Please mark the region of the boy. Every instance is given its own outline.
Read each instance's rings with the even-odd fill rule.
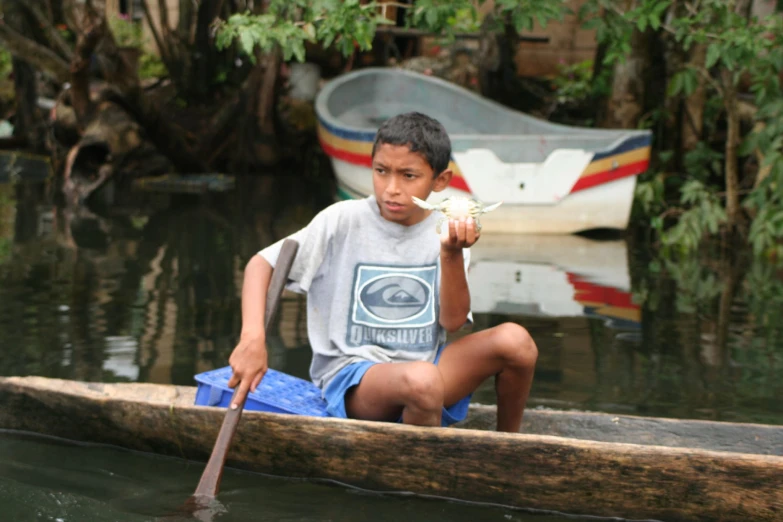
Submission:
[[[468,335],[445,346],[446,332],[456,331],[470,319],[470,298],[466,276],[468,250],[480,237],[473,220],[448,222],[448,232],[438,236],[434,230],[438,217],[412,203],[412,195],[425,201],[431,193],[445,190],[453,174],[448,168],[452,148],[446,130],[438,121],[419,113],[406,113],[387,120],[377,132],[372,153],[374,195],[362,200],[338,202],[319,213],[308,226],[291,236],[301,245],[289,276],[297,290],[307,292],[308,337],[314,353],[310,372],[313,381],[322,389],[331,415],[367,420],[396,421],[423,426],[447,425],[465,418],[470,395],[487,377],[496,376],[498,431],[518,432],[533,376],[538,349],[525,328],[509,323]],[[242,293],[242,330],[240,340],[229,359],[234,373],[228,386],[239,386],[238,402],[251,389],[256,389],[268,367],[263,322],[266,292],[281,242],[262,250],[247,264]]]

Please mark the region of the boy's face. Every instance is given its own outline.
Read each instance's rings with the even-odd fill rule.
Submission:
[[[412,200],[413,195],[425,201],[433,191],[441,191],[447,187],[452,177],[452,172],[447,169],[436,176],[431,167],[422,154],[411,152],[407,146],[380,144],[377,148],[372,161],[374,193],[382,216],[387,220],[407,226],[417,224],[426,218],[430,212],[415,205]]]

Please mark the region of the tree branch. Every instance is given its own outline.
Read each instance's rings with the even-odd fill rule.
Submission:
[[[80,34],[77,40],[75,54],[70,67],[72,85],[71,92],[71,101],[80,129],[84,128],[92,109],[92,104],[89,91],[89,66],[93,52],[103,35],[104,26],[99,23],[88,27],[86,31]]]
[[[633,23],[625,19],[626,11],[624,11],[615,5],[611,5],[607,6],[608,9],[630,24]],[[662,23],[660,26],[661,29],[668,33],[672,35],[677,36],[677,31],[671,26],[666,23]],[[713,40],[719,40],[721,37],[721,35],[717,33],[704,32],[704,36]],[[690,7],[686,3],[686,8]]]
[[[161,32],[165,38],[171,33],[171,28],[169,24],[168,12],[168,8],[166,0],[158,0],[159,17],[161,26]]]
[[[35,42],[25,37],[11,28],[0,19],[0,39],[12,54],[29,63],[53,77],[60,83],[64,83],[69,80],[70,74],[68,63],[55,53],[46,47]]]
[[[63,0],[63,4],[62,8],[63,16],[66,22],[67,26],[76,30],[77,34],[82,31],[82,21],[78,15],[83,11],[83,6],[75,4],[75,0]]]
[[[50,42],[62,57],[69,61],[73,58],[73,54],[69,44],[65,41],[42,10],[37,6],[32,4],[28,4],[27,7],[35,19],[39,26],[43,28]]]
[[[144,12],[145,18],[164,62],[167,63],[170,55],[169,51],[153,21],[147,0],[141,0],[141,4]]]

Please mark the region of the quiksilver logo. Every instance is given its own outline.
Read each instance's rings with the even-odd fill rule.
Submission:
[[[436,324],[435,303],[437,299],[437,289],[436,285],[437,269],[435,265],[416,267],[394,267],[358,265],[356,269],[352,300],[352,312],[348,326],[349,333],[356,325],[380,329],[410,329],[430,327]],[[385,333],[386,345],[392,344],[409,346],[400,336],[391,341]],[[349,334],[348,343],[352,342]]]
[[[414,319],[425,311],[429,303],[431,289],[423,279],[412,275],[391,273],[374,278],[366,282],[359,290],[359,298],[360,306],[372,317],[383,322],[400,322]]]

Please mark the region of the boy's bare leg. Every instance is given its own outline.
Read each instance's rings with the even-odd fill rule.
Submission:
[[[373,365],[364,375],[359,385],[348,392],[345,398],[346,411],[351,418],[370,420],[395,421],[402,415],[403,423],[424,426],[440,426],[444,397],[444,386],[439,369],[434,364],[423,362],[409,362],[405,363],[386,363]]]
[[[496,375],[497,409],[497,431],[518,432],[520,428],[524,410],[532,383],[538,353],[536,345],[526,329],[514,323],[506,323],[496,327],[471,334],[450,344],[445,348],[438,365],[444,384],[444,403],[448,406],[455,403],[474,391],[484,380],[492,375]]]

